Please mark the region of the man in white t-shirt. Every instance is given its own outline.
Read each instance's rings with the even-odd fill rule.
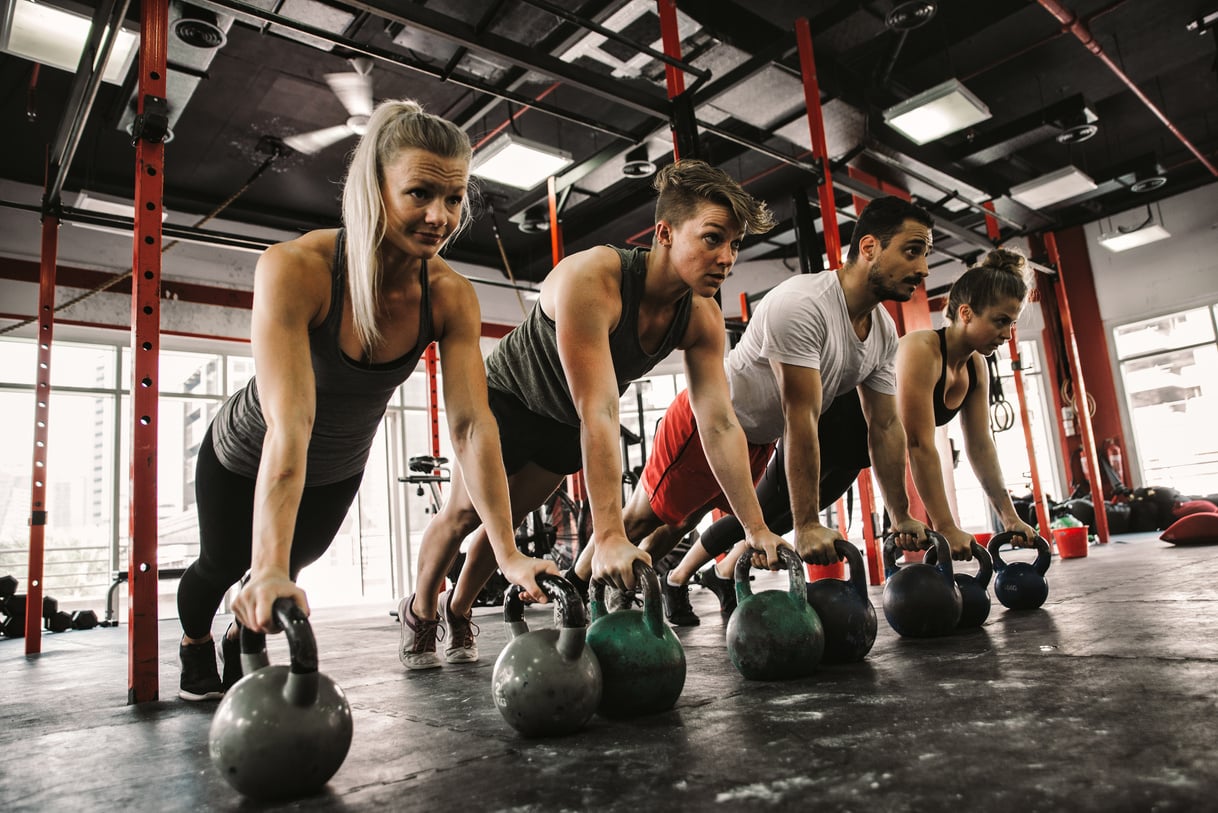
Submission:
[[[886,300],[907,301],[929,273],[926,258],[932,246],[932,218],[920,207],[892,196],[869,203],[856,222],[846,264],[835,272],[792,277],[765,295],[726,362],[734,409],[749,442],[752,470],[768,528],[780,534],[793,530],[796,550],[808,563],[829,564],[839,560],[833,546],[840,533],[820,523],[820,509],[840,496],[872,460],[899,545],[912,546],[925,538],[925,526],[910,516],[905,484],[905,436],[896,414],[894,361],[898,338],[892,319],[880,303]],[[713,508],[729,509],[703,454],[695,416],[683,391],[665,413],[639,484],[624,511],[628,535],[658,561]],[[735,519],[728,516],[705,532],[680,565],[669,571],[664,592],[667,616],[674,623],[696,624],[685,584],[698,567],[744,538]],[[735,601],[729,579],[709,572],[702,578],[728,606]],[[777,441],[783,441],[766,470]]]

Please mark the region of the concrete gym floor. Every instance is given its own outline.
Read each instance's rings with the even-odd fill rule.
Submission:
[[[629,723],[595,719],[582,733],[562,738],[528,741],[506,725],[490,699],[493,660],[506,641],[499,608],[479,610],[481,663],[417,673],[404,673],[396,656],[398,633],[387,612],[320,610],[313,615],[322,671],[342,684],[354,709],[355,735],[349,755],[322,795],[282,806],[302,810],[383,811],[781,810],[940,811],[968,806],[987,811],[1194,811],[1218,809],[1218,672],[1218,608],[1214,586],[1218,547],[1174,547],[1144,533],[1091,549],[1088,558],[1052,561],[1049,602],[1040,610],[1016,614],[996,604],[983,629],[934,640],[900,640],[882,618],[880,587],[871,590],[880,620],[877,643],[864,664],[822,668],[811,678],[781,683],[747,682],[737,674],[724,652],[724,626],[713,594],[696,587],[692,593],[703,626],[679,630],[688,658],[688,680],[675,710]],[[0,798],[6,811],[258,809],[238,796],[211,767],[206,739],[214,705],[177,701],[176,620],[161,622],[161,702],[126,706],[126,627],[45,635],[42,655],[26,659],[20,640],[1,640]],[[526,614],[535,630],[552,623],[549,608]],[[271,638],[272,660],[284,662],[281,637]],[[763,573],[754,589],[782,586]]]

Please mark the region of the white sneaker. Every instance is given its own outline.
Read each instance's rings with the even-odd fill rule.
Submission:
[[[440,604],[443,609],[441,616],[441,622],[447,629],[448,644],[446,648],[445,658],[449,664],[478,662],[479,656],[475,636],[479,633],[479,629],[472,621],[472,614],[462,617],[453,614],[450,605],[453,592],[449,591],[441,596]]]
[[[439,619],[423,620],[416,617],[411,608],[414,595],[412,594],[401,601],[398,608],[398,615],[401,633],[399,654],[401,662],[407,669],[416,670],[428,669],[440,667],[442,663],[436,652],[436,642],[440,634]]]

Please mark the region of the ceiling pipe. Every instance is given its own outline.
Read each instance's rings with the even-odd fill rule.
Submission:
[[[1084,47],[1104,63],[1167,128],[1214,176],[1218,177],[1218,168],[1199,151],[1188,139],[1140,89],[1132,80],[1108,55],[1096,40],[1087,26],[1078,16],[1055,0],[1037,0],[1038,4],[1056,18],[1066,30],[1074,34]]]

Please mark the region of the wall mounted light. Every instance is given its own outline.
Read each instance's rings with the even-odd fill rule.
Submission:
[[[92,18],[51,4],[26,0],[7,0],[0,11],[0,51],[74,73],[77,69],[92,26]],[[113,84],[122,84],[138,49],[138,34],[124,28],[120,28],[102,74],[103,81]]]
[[[1120,252],[1168,238],[1171,236],[1162,223],[1161,209],[1159,209],[1157,217],[1148,204],[1145,218],[1141,223],[1131,226],[1118,226],[1112,229],[1112,222],[1109,218],[1109,230],[1099,235],[1098,242],[1109,251]]]
[[[530,189],[573,163],[571,154],[504,132],[475,154],[470,173],[479,177],[521,189]]]
[[[1032,209],[1039,209],[1096,189],[1097,185],[1091,178],[1072,165],[1068,165],[1060,169],[1010,188],[1010,197]]]
[[[991,118],[989,108],[957,80],[951,79],[914,96],[883,111],[883,118],[888,125],[904,135],[916,144],[922,145]]]

